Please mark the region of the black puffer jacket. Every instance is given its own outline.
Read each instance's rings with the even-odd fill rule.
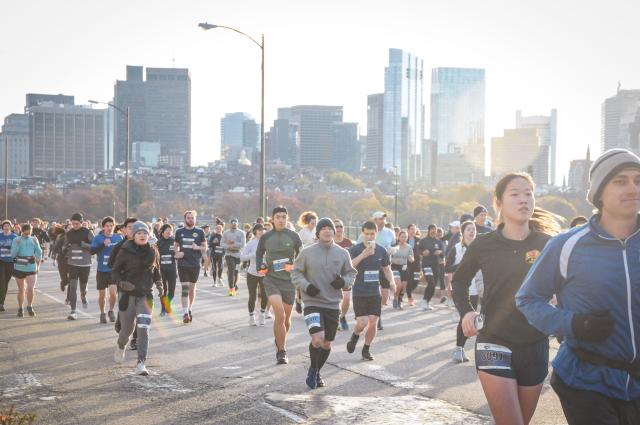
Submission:
[[[161,277],[159,269],[159,256],[157,248],[148,244],[141,246],[137,246],[133,241],[127,240],[123,244],[116,257],[111,276],[114,281],[118,283],[125,281],[132,283],[136,289],[132,291],[127,291],[120,287],[121,291],[136,296],[142,296],[151,294],[154,285],[158,288],[162,288],[161,281]]]

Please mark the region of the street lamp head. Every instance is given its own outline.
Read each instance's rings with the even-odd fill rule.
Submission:
[[[88,100],[88,103],[94,104],[98,104],[101,103],[95,100]]]
[[[199,23],[198,26],[204,30],[208,30],[212,29],[217,28],[217,25],[207,23],[207,22],[203,23]]]

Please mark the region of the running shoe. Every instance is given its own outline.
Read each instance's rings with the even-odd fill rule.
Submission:
[[[148,376],[149,374],[148,370],[146,368],[144,362],[139,360],[137,363],[135,370],[135,373],[142,376]]]
[[[160,316],[163,317],[167,315],[165,314],[167,314],[165,310],[161,310]]]
[[[23,309],[21,308],[19,308],[17,312],[17,317],[21,317],[20,318],[24,317]]]
[[[377,330],[381,330],[380,331],[384,330],[384,328],[382,324],[381,317],[378,320],[377,326]]]
[[[460,363],[464,362],[464,351],[463,347],[456,347],[454,351],[452,356],[452,360],[456,363]]]
[[[5,305],[0,304],[0,312],[5,312],[6,310],[4,306]]]
[[[411,297],[409,297],[408,300],[408,305],[410,306],[414,306],[414,299]]]
[[[112,322],[112,323],[116,321],[116,318],[114,312],[110,310],[107,314],[110,322]]]
[[[126,352],[126,347],[121,349],[117,344],[114,354],[114,361],[117,363],[121,363],[125,360]]]
[[[295,307],[296,311],[298,314],[302,314],[303,310],[302,309],[302,304],[300,300],[296,300],[295,303]]]
[[[273,319],[273,314],[272,316],[270,309],[268,312],[267,310],[266,318],[269,319]]]
[[[402,304],[402,300],[400,297],[398,300],[398,310],[403,310]]]
[[[464,362],[468,362],[470,361],[466,354],[465,350],[464,349],[463,347],[462,350],[462,354]]]
[[[447,302],[447,297],[445,296],[443,296],[440,301],[441,304],[443,304]]]
[[[27,306],[26,310],[27,310],[28,315],[31,317],[35,317],[36,315],[34,310],[32,306]]]
[[[135,339],[131,339],[131,341],[129,345],[129,349],[133,351],[136,351],[137,349],[137,340]]]
[[[286,350],[278,350],[276,356],[278,366],[279,365],[284,364],[288,364],[288,359],[287,355]]]
[[[265,324],[266,314],[267,313],[263,312],[259,315],[258,321],[258,325],[260,326],[264,326]]]
[[[186,324],[190,323],[190,320],[188,312],[187,314],[186,312],[183,316],[183,323]]]
[[[60,288],[61,292],[64,292],[66,288],[67,284],[67,283],[61,280],[60,283]]]
[[[449,307],[450,308],[455,306],[454,301],[452,299],[448,299],[446,303],[447,307]]]
[[[428,302],[427,300],[423,299],[420,302],[420,306],[424,311],[428,311],[432,310],[432,308]]]
[[[318,388],[323,387],[327,386],[325,382],[320,375],[319,370],[316,375],[316,380],[317,386]]]
[[[369,347],[365,345],[362,350],[362,358],[363,360],[372,361],[374,360],[374,358],[371,354],[369,350]]]
[[[82,306],[84,310],[88,309],[88,302],[85,295],[82,295],[81,298]]]
[[[191,323],[193,319],[192,312],[190,309],[188,312],[189,319],[189,323]]]
[[[393,300],[393,307],[394,309],[398,309],[398,300],[399,299],[395,298]]]
[[[312,389],[316,389],[317,387],[317,376],[318,372],[314,369],[309,367],[308,374],[306,379],[306,383],[308,387]]]
[[[252,326],[257,326],[257,323],[255,319],[255,315],[251,314],[249,317],[249,325]]]
[[[343,330],[348,330],[349,328],[348,323],[346,317],[340,317],[340,328]]]
[[[101,313],[100,316],[100,323],[102,324],[106,324],[107,322],[107,320],[106,313]]]
[[[71,310],[71,311],[67,318],[69,320],[77,320],[77,314],[75,310]]]
[[[359,335],[353,334],[352,335],[349,341],[346,346],[348,354],[349,353],[353,353],[355,350],[357,343],[359,339]]]
[[[233,297],[234,295],[234,291],[233,289],[229,289],[228,291],[228,295],[229,297]]]

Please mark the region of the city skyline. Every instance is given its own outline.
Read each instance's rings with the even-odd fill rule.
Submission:
[[[625,41],[635,36],[633,16],[637,16],[639,6],[622,2],[600,6],[585,6],[579,2],[537,2],[536,8],[493,1],[481,5],[466,1],[453,5],[414,5],[410,14],[401,12],[402,7],[384,8],[383,2],[340,4],[340,14],[334,14],[338,3],[329,1],[310,10],[309,6],[286,1],[276,7],[248,0],[243,4],[256,13],[246,14],[232,2],[220,2],[214,5],[196,1],[179,6],[159,1],[150,9],[147,4],[127,4],[127,17],[117,12],[125,3],[117,0],[108,8],[97,8],[79,1],[70,1],[64,10],[49,2],[22,3],[9,1],[6,25],[0,26],[0,36],[13,41],[0,47],[0,60],[8,64],[0,105],[1,116],[21,111],[25,92],[74,94],[78,105],[89,99],[110,100],[114,84],[127,64],[161,67],[189,68],[192,74],[193,106],[193,165],[199,165],[218,158],[220,138],[219,119],[226,112],[237,110],[259,116],[259,49],[236,35],[225,31],[200,32],[196,26],[203,20],[234,26],[256,37],[264,31],[266,39],[266,131],[276,117],[278,107],[300,104],[344,105],[344,121],[360,123],[366,129],[366,95],[384,90],[383,74],[389,48],[400,48],[423,58],[425,72],[437,67],[470,67],[487,69],[487,116],[485,144],[512,126],[514,110],[522,110],[525,115],[540,115],[557,108],[561,118],[558,124],[557,182],[568,173],[569,160],[583,157],[588,142],[593,152],[599,152],[601,127],[600,112],[602,100],[615,95],[618,80],[624,89],[640,88],[639,59],[628,54]],[[51,43],[76,38],[63,49],[36,49],[37,34],[21,30],[36,26],[47,33]],[[616,25],[606,23],[606,16],[615,17]],[[609,30],[591,31],[602,24]],[[582,19],[567,20],[578,12]],[[89,49],[90,45],[100,45],[100,49]]]

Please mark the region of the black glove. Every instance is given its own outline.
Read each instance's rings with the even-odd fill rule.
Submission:
[[[315,285],[311,284],[309,284],[305,290],[305,291],[308,295],[312,297],[317,296],[320,292],[320,291]]]
[[[331,282],[331,286],[336,289],[341,289],[345,287],[346,285],[346,283],[342,277],[338,276],[335,280]]]
[[[601,342],[607,339],[612,332],[614,327],[614,321],[609,312],[607,311],[588,314],[574,314],[571,325],[574,335],[579,339],[594,342]]]

